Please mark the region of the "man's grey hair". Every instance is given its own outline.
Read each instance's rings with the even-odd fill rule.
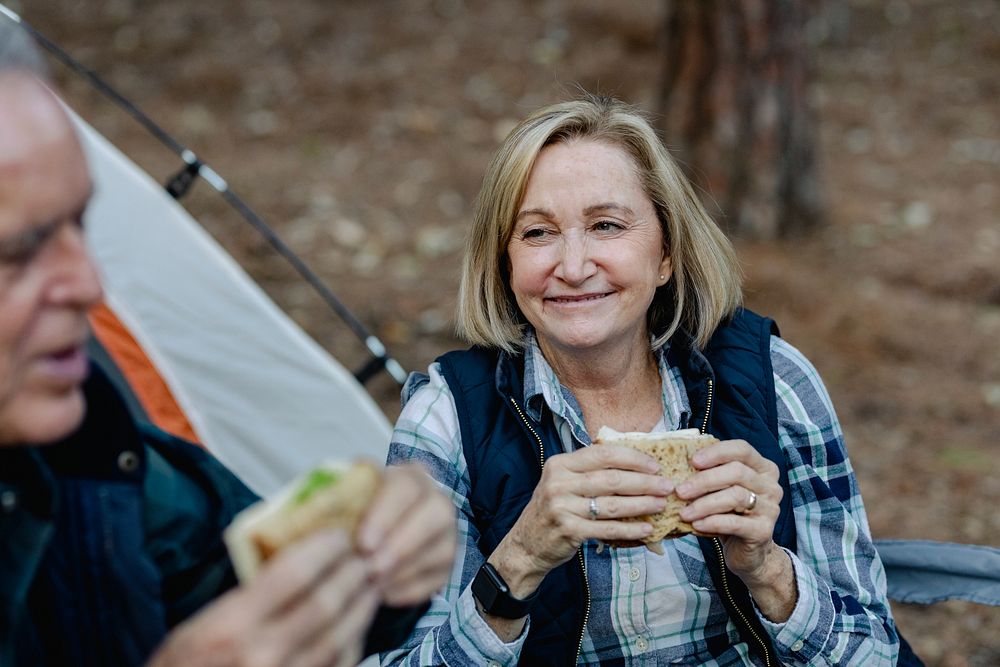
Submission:
[[[45,59],[41,53],[30,34],[20,25],[0,10],[0,74],[15,71],[23,72],[44,80],[48,78],[48,70]]]

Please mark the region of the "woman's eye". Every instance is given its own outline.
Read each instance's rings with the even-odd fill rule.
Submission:
[[[600,232],[611,232],[618,231],[624,228],[620,223],[606,220],[602,220],[594,224],[593,229]]]
[[[547,234],[547,230],[540,228],[535,228],[523,231],[522,238],[527,239],[538,239],[542,238]]]

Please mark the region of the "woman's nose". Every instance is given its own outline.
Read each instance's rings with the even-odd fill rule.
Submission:
[[[562,238],[562,251],[557,273],[560,278],[569,284],[579,285],[583,283],[596,272],[596,265],[591,256],[591,250],[589,242],[585,236],[575,235],[567,235]]]

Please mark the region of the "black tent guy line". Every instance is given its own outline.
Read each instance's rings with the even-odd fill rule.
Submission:
[[[188,192],[195,178],[199,177],[220,194],[226,202],[272,246],[318,294],[331,310],[337,314],[363,343],[371,355],[370,360],[353,374],[362,385],[383,369],[400,385],[404,384],[407,373],[395,358],[390,355],[381,340],[367,329],[364,325],[317,275],[244,200],[234,193],[224,178],[208,165],[200,160],[196,154],[171,136],[128,99],[103,80],[97,73],[82,64],[4,5],[0,3],[0,13],[21,26],[45,49],[75,73],[86,79],[89,83],[140,124],[167,148],[183,160],[185,165],[163,186],[171,196],[179,200]]]

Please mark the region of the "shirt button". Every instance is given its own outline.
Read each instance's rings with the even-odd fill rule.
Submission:
[[[648,646],[648,642],[644,638],[639,636],[635,643],[636,647],[639,651],[643,651],[647,650]]]
[[[6,514],[11,512],[17,507],[17,493],[11,490],[7,490],[0,494],[0,507]]]
[[[633,582],[637,581],[640,577],[640,571],[636,566],[630,569],[628,574],[628,578]]]
[[[139,466],[139,457],[134,451],[126,450],[120,453],[117,459],[117,463],[119,470],[125,473],[133,473]]]
[[[790,648],[793,652],[797,652],[801,650],[802,649],[804,645],[803,641],[799,640],[793,643],[790,647]]]
[[[489,660],[487,664],[487,667],[501,667],[501,663],[498,662],[494,660]]]

